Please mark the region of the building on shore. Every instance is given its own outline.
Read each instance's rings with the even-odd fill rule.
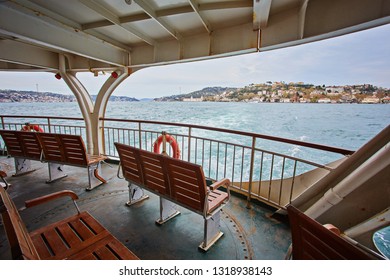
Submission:
[[[203,96],[202,96],[199,98],[193,98],[192,96],[189,98],[183,98],[183,100],[181,101],[188,102],[202,102],[203,100]]]

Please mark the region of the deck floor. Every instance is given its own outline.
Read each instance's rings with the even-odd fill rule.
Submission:
[[[233,195],[228,205],[223,208],[221,218],[221,229],[224,235],[209,251],[205,253],[197,249],[203,237],[203,217],[179,206],[181,214],[160,227],[155,222],[159,215],[159,197],[149,192],[149,199],[129,207],[125,205],[128,199],[127,181],[116,177],[118,165],[112,164],[102,164],[103,176],[108,182],[91,191],[85,191],[88,184],[87,169],[65,166],[67,177],[49,184],[45,183],[48,178],[48,171],[47,164],[36,162],[31,162],[36,171],[22,176],[13,177],[14,171],[13,158],[1,157],[0,159],[0,168],[8,173],[7,181],[13,185],[8,190],[18,208],[21,208],[20,213],[30,231],[75,213],[75,209],[69,199],[59,200],[48,204],[27,209],[22,209],[25,200],[60,190],[69,189],[77,193],[80,197],[78,204],[81,210],[86,210],[96,218],[122,242],[141,259],[148,260],[200,260],[247,259],[270,260],[284,259],[286,253],[291,241],[289,225],[284,220],[272,216],[273,210],[259,203],[252,203],[251,209],[246,209],[246,200],[238,196]],[[10,259],[10,254],[3,226],[0,224],[0,259]]]

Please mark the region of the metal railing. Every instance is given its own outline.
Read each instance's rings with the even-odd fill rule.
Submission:
[[[344,155],[352,155],[353,151],[311,143],[259,134],[197,125],[164,122],[107,118],[100,119],[104,124],[101,128],[104,134],[106,155],[113,157],[118,157],[113,143],[119,142],[153,152],[156,139],[164,132],[169,134],[175,138],[181,151],[181,159],[202,165],[206,176],[213,179],[218,180],[226,177],[232,181],[232,188],[236,191],[246,195],[249,202],[252,197],[276,207],[283,207],[302,192],[306,186],[297,183],[297,178],[306,172],[320,169],[316,176],[322,176],[332,168],[325,163],[299,158],[285,152],[287,147],[299,147],[310,150],[310,154],[317,153],[320,159],[326,153],[332,153]],[[264,148],[264,141],[272,142],[272,150]],[[172,149],[167,146],[167,155],[173,155]],[[280,152],[273,150],[279,148]]]
[[[4,115],[0,115],[1,125],[2,129],[17,130],[21,130],[27,124],[33,125],[37,125],[42,128],[45,132],[67,134],[72,134],[85,136],[86,134],[85,122],[83,118],[65,117],[39,116]],[[13,121],[6,121],[10,119]]]
[[[322,161],[324,154],[334,154],[340,159],[340,155],[350,155],[353,151],[311,143],[260,134],[196,125],[151,121],[102,118],[100,128],[104,136],[104,154],[115,159],[119,159],[114,143],[119,142],[153,152],[156,139],[165,131],[176,139],[181,153],[181,159],[202,165],[206,176],[215,180],[226,178],[231,180],[233,190],[246,195],[248,202],[254,198],[276,207],[283,207],[304,191],[308,184],[303,183],[302,175],[307,172],[318,173],[314,176],[322,176],[332,169]],[[85,127],[83,118],[78,118],[23,116],[0,116],[2,129],[20,130],[26,122],[37,124],[48,132],[81,135],[85,137]],[[294,151],[298,146],[301,151],[306,150],[306,155],[309,155],[310,159],[299,158],[294,155]],[[172,149],[167,146],[167,153],[172,156]],[[310,158],[317,153],[316,161]],[[336,160],[336,157],[329,157]],[[12,118],[12,122],[7,120]]]

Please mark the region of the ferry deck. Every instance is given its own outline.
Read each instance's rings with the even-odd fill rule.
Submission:
[[[118,179],[117,174],[118,165],[115,163],[103,164],[102,172],[109,182],[87,192],[85,187],[89,181],[84,168],[66,166],[67,177],[49,184],[45,183],[48,176],[47,164],[34,161],[33,166],[36,170],[29,174],[16,177],[7,176],[7,182],[11,184],[8,191],[17,206],[22,209],[20,213],[29,231],[36,229],[76,213],[75,208],[70,200],[66,198],[40,206],[24,209],[24,201],[36,197],[61,190],[68,189],[77,193],[79,197],[78,204],[81,210],[86,210],[90,213],[142,260],[212,260],[235,259],[240,260],[251,259],[276,260],[285,258],[289,246],[291,242],[290,231],[286,217],[278,214],[273,215],[274,209],[264,204],[252,202],[251,209],[247,209],[246,199],[237,195],[232,195],[228,204],[222,209],[221,222],[221,230],[225,235],[205,253],[197,248],[203,236],[203,217],[182,207],[178,208],[182,214],[162,225],[157,225],[155,221],[159,215],[159,198],[148,191],[149,199],[128,207],[126,203],[129,197],[127,183],[124,179]],[[7,238],[1,225],[0,230],[0,259],[11,259]],[[11,176],[14,172],[13,158],[9,158],[2,156],[1,161],[2,168]]]
[[[150,131],[147,126],[153,122],[136,120],[130,128],[123,124],[130,121],[104,118],[108,100],[118,86],[137,71],[150,67],[264,52],[323,40],[381,26],[390,23],[390,0],[341,0],[337,1],[315,0],[239,0],[223,1],[205,0],[129,1],[87,0],[75,1],[12,0],[0,2],[0,71],[33,72],[49,72],[52,78],[64,82],[76,98],[83,117],[71,132],[83,137],[89,154],[115,156],[113,140],[133,141],[132,145],[151,150],[149,145],[162,130]],[[47,208],[39,206],[32,209],[23,209],[24,200],[59,190],[70,189],[80,196],[79,206],[93,215],[141,259],[284,259],[292,239],[291,231],[284,215],[287,204],[291,204],[321,224],[332,222],[346,235],[373,250],[372,236],[375,231],[389,225],[389,158],[390,126],[356,152],[244,132],[239,133],[249,141],[230,143],[195,134],[196,126],[188,125],[180,143],[189,143],[182,150],[186,161],[196,160],[199,152],[205,157],[209,154],[208,167],[212,166],[212,147],[216,147],[217,160],[223,161],[224,167],[242,163],[238,193],[246,195],[234,194],[221,215],[221,229],[224,235],[206,254],[197,249],[203,234],[202,217],[183,209],[178,217],[161,226],[155,224],[159,209],[158,198],[151,194],[149,199],[127,208],[128,190],[126,181],[116,177],[118,167],[113,163],[103,165],[104,176],[108,179],[107,183],[90,191],[85,190],[88,178],[82,168],[67,167],[68,177],[46,185],[47,167],[43,163],[33,162],[36,171],[23,176],[11,177],[14,172],[12,158],[1,157],[2,170],[7,173],[7,180],[12,185],[7,191],[16,204],[29,229],[39,228],[71,213],[70,201],[58,201]],[[344,157],[336,164],[321,164],[266,150],[258,143],[264,138],[338,153]],[[105,73],[110,73],[94,99],[77,76],[81,71],[95,77]],[[36,116],[45,131],[54,133],[61,124],[53,124],[60,116]],[[0,259],[10,259],[4,228],[0,225]],[[19,130],[24,122],[6,124],[4,120],[12,116],[1,115],[2,129]],[[318,173],[296,173],[296,165],[310,164]],[[268,181],[261,176],[265,160],[271,162]],[[257,201],[264,189],[266,193],[266,205]],[[274,170],[279,165],[281,177],[273,178]],[[220,147],[224,147],[224,157],[219,157]],[[197,149],[209,145],[209,151]],[[289,164],[289,177],[284,173]],[[118,123],[116,127],[110,127],[110,122]],[[13,116],[25,119],[32,116]],[[164,122],[164,126],[178,125]]]

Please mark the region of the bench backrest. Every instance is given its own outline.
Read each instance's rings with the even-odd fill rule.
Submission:
[[[3,222],[9,243],[11,248],[12,258],[15,259],[40,259],[35,247],[24,224],[14,203],[10,197],[6,190],[0,187],[0,195],[1,199],[0,204],[0,211],[2,216]]]
[[[119,143],[114,143],[118,152],[123,175],[126,180],[135,184],[144,185],[144,181],[141,164],[140,162],[139,155],[135,149],[126,145]]]
[[[78,166],[88,166],[87,154],[84,142],[81,136],[79,135],[58,134],[54,133],[37,133],[38,137],[43,150],[44,158],[45,160],[59,163],[63,163],[70,164]]]
[[[328,259],[333,260],[343,260],[341,259],[352,260],[377,259],[376,257],[360,249],[343,238],[309,217],[293,206],[290,205],[287,207],[290,224],[292,237],[292,258],[298,260],[306,260],[310,259],[319,260],[324,260]]]
[[[207,187],[205,178],[202,167],[199,165],[173,158],[168,157],[164,157],[164,164],[166,167],[168,174],[170,189],[170,194],[172,198],[180,204],[183,204],[199,212],[203,212],[205,205],[205,200],[207,191]]]
[[[119,156],[123,172],[123,175],[126,180],[133,183],[142,185],[152,191],[160,194],[169,196],[169,186],[167,181],[166,172],[163,168],[162,156],[160,155],[139,149],[120,143],[115,143]]]
[[[7,148],[8,154],[13,157],[22,157],[27,159],[40,160],[42,150],[37,136],[38,133],[34,132],[21,131],[11,130],[0,130],[0,134],[2,137]]]
[[[157,192],[166,198],[171,199],[178,203],[202,214],[204,210],[207,187],[202,167],[198,165],[181,160],[139,149],[125,144],[115,143],[120,159],[124,178],[131,182],[140,184],[153,192]]]
[[[167,174],[163,161],[165,157],[161,155],[143,150],[137,149],[139,154],[139,158],[141,165],[144,178],[144,186],[158,193],[164,195],[169,196],[171,195],[168,181]]]

